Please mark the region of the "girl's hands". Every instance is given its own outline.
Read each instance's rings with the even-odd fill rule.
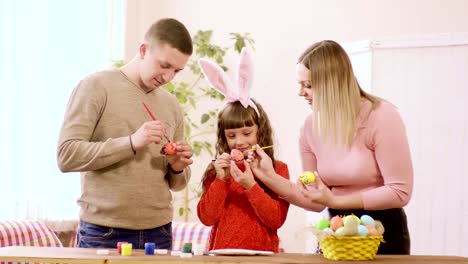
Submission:
[[[213,163],[214,168],[216,173],[216,177],[217,177],[222,180],[225,181],[229,178],[230,175],[229,170],[231,159],[230,155],[227,153],[222,153],[222,154],[218,156],[216,160]]]
[[[314,203],[318,203],[324,205],[324,206],[334,208],[333,203],[335,199],[335,197],[329,188],[324,184],[319,175],[316,171],[314,173],[316,177],[315,186],[315,188],[310,188],[310,189],[304,186],[304,188],[301,188],[301,192],[304,197]],[[301,185],[303,184],[301,183],[297,183]]]
[[[274,175],[275,171],[273,167],[273,163],[271,159],[258,144],[254,146],[255,150],[248,153],[248,156],[247,161],[249,161],[250,165],[251,168],[253,172],[259,179],[263,181],[270,175]]]
[[[249,163],[244,160],[243,162],[245,167],[245,171],[243,172],[239,169],[234,161],[230,161],[230,173],[235,181],[241,185],[246,189],[250,189],[252,187],[256,184],[252,171],[249,165]]]

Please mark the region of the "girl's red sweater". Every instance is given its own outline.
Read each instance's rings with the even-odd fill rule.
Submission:
[[[266,187],[262,182],[257,179],[257,184],[248,190],[243,187],[232,179],[232,177],[225,181],[221,180],[215,176],[214,170],[210,170],[208,174],[207,180],[203,183],[206,191],[202,195],[197,207],[198,216],[203,224],[209,226],[213,226],[211,231],[209,243],[209,250],[215,249],[236,248],[279,252],[279,239],[276,231],[282,226],[286,219],[289,203],[278,197],[278,195]],[[287,165],[280,161],[275,161],[275,172],[289,180],[289,173]]]

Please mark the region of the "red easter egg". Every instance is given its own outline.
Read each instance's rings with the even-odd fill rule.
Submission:
[[[167,155],[171,155],[176,154],[177,151],[176,146],[177,148],[177,144],[173,142],[169,142],[171,143],[167,143],[163,146],[163,150],[162,148],[164,154]]]
[[[231,155],[231,159],[235,161],[235,162],[239,162],[244,160],[244,156],[243,152],[237,149],[232,149],[230,155]]]

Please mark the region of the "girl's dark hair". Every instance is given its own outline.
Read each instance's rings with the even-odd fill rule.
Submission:
[[[273,131],[270,122],[266,113],[261,105],[252,99],[258,110],[259,114],[258,116],[256,112],[251,106],[246,108],[238,101],[229,103],[218,113],[217,134],[217,141],[215,147],[215,152],[217,155],[223,153],[230,153],[230,151],[224,131],[227,129],[234,129],[256,125],[258,126],[257,137],[257,141],[260,146],[268,146],[273,145]],[[204,183],[208,180],[208,172],[215,167],[210,162],[202,178],[203,191],[205,191]],[[274,148],[269,148],[264,150],[268,156],[272,159],[274,165],[275,158],[274,157]]]

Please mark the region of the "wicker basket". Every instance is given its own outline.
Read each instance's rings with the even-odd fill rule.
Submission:
[[[370,260],[374,259],[380,244],[383,240],[383,236],[327,236],[320,240],[320,245],[323,252],[324,257],[331,260]]]

